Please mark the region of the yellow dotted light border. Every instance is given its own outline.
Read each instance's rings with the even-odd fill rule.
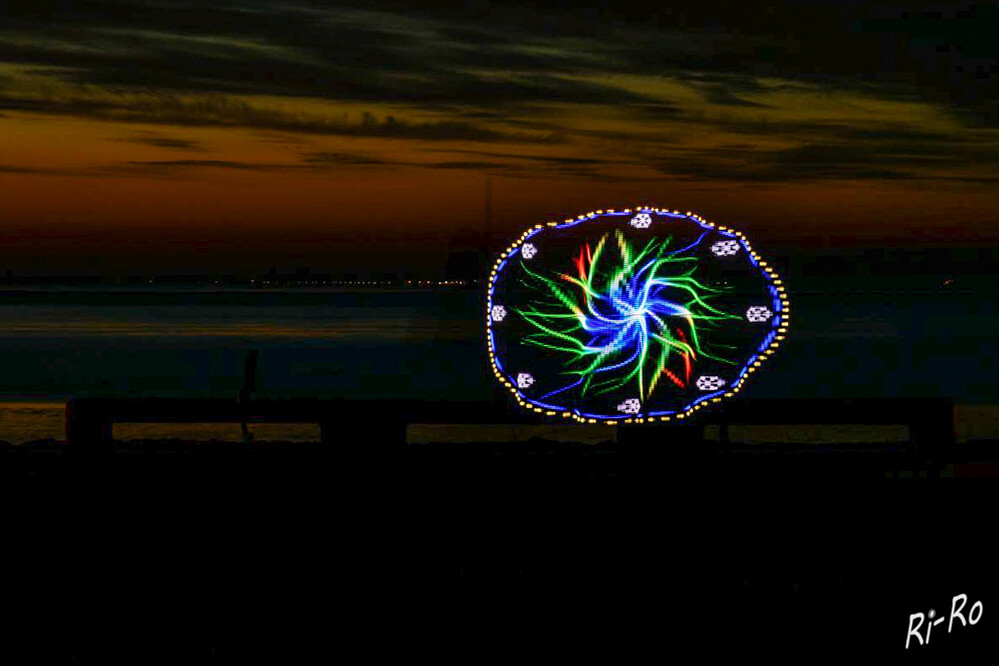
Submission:
[[[766,359],[773,355],[780,343],[785,340],[788,329],[790,307],[786,289],[782,280],[773,268],[755,252],[742,232],[712,222],[691,211],[683,213],[676,209],[658,208],[643,205],[619,211],[627,214],[634,211],[651,212],[683,217],[698,222],[704,226],[736,235],[778,292],[781,306],[781,324],[767,349],[759,352],[757,360],[746,369],[746,373],[724,393],[724,398],[731,398],[742,388],[749,376],[759,368]],[[559,412],[538,407],[523,399],[511,382],[499,371],[490,340],[492,324],[492,296],[499,265],[532,234],[546,227],[555,227],[617,212],[614,208],[581,214],[574,218],[566,218],[563,222],[549,221],[545,224],[537,224],[524,231],[519,238],[500,254],[492,268],[487,286],[486,337],[491,366],[498,380],[511,391],[521,407],[548,416],[558,416],[562,418],[570,418],[580,423],[593,424],[598,423],[598,419],[565,411]],[[709,403],[718,403],[723,399],[716,396],[708,401],[704,401],[692,406],[681,412],[666,416],[604,420],[606,424],[668,422],[674,419],[683,419],[694,414]]]

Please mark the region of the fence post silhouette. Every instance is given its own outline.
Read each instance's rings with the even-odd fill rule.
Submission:
[[[93,409],[85,398],[82,402],[75,398],[70,398],[66,405],[66,440],[75,452],[98,452],[112,449],[112,429],[111,422],[99,411]]]
[[[247,355],[244,370],[244,381],[243,386],[239,392],[237,398],[237,402],[245,408],[247,402],[252,398],[256,391],[256,368],[257,364],[258,350],[250,350]],[[243,436],[245,442],[249,444],[254,440],[254,436],[249,430],[245,416],[241,423],[241,429]]]

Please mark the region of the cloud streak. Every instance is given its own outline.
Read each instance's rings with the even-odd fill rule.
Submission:
[[[202,143],[191,140],[172,137],[156,136],[129,136],[114,139],[117,141],[173,150],[199,152],[204,152],[206,149]]]
[[[473,123],[456,120],[409,122],[388,115],[379,119],[366,111],[353,119],[348,117],[291,112],[267,108],[219,94],[190,97],[161,94],[100,94],[88,96],[61,92],[53,95],[26,97],[0,94],[0,108],[46,114],[68,115],[124,123],[147,123],[199,127],[232,127],[316,135],[368,137],[430,141],[459,141],[525,143],[551,143],[559,141],[557,136],[497,131]]]

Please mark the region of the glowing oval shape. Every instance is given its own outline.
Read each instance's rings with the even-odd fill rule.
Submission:
[[[634,209],[600,211],[530,228],[501,255],[490,275],[486,306],[486,337],[493,371],[524,409],[586,422],[654,422],[686,417],[695,410],[735,394],[772,353],[787,332],[789,303],[782,281],[739,232],[710,223],[698,215],[642,206]]]

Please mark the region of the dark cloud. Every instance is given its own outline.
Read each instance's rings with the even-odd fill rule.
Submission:
[[[45,167],[35,168],[0,165],[0,173],[28,174],[35,175],[98,178],[115,178],[125,176],[175,178],[185,178],[187,174],[200,169],[217,169],[243,171],[317,171],[317,167],[313,165],[294,163],[258,163],[227,160],[209,160],[134,160],[130,161],[69,168],[61,168]]]
[[[774,137],[803,144],[833,141],[852,144],[861,153],[873,148],[928,155],[938,153],[962,154],[964,159],[972,157],[967,151],[977,152],[986,157],[999,147],[999,133],[989,129],[923,130],[891,117],[861,125],[840,120],[822,122],[806,121],[770,121],[763,114],[754,119],[742,118],[734,121],[723,113],[719,115],[694,114],[676,119],[677,124],[722,130],[726,133],[755,137]],[[634,138],[651,141],[661,135],[653,133],[647,136],[637,132]]]
[[[664,175],[641,176],[627,175],[619,175],[603,170],[596,170],[567,167],[561,167],[540,171],[526,170],[503,173],[504,178],[524,179],[534,181],[549,179],[554,180],[568,180],[590,182],[617,183],[659,182],[672,179]]]
[[[390,115],[380,119],[369,113],[363,113],[360,117],[303,115],[259,107],[221,95],[207,95],[193,100],[166,94],[141,96],[116,95],[94,98],[62,95],[39,99],[27,99],[0,94],[0,108],[40,113],[63,114],[124,122],[170,124],[186,126],[240,127],[309,134],[396,138],[433,141],[524,142],[550,143],[559,140],[554,135],[541,136],[496,131],[466,121],[432,121],[415,123],[399,120]]]
[[[665,131],[649,130],[595,130],[573,129],[567,133],[571,136],[586,138],[594,138],[618,144],[622,151],[627,150],[639,144],[648,146],[655,145],[667,145],[677,143],[680,133],[676,130]]]
[[[538,155],[530,155],[459,149],[428,149],[424,152],[444,152],[458,154],[469,154],[487,157],[499,157],[525,161],[572,165],[600,165],[621,162],[617,160],[608,160],[596,158],[584,158]]]
[[[47,173],[49,170],[27,167],[22,167],[10,165],[4,165],[0,164],[0,173],[23,174],[40,174]]]
[[[513,172],[517,171],[538,173],[545,170],[553,170],[559,166],[568,165],[586,165],[598,166],[604,163],[600,160],[518,155],[505,153],[459,149],[436,149],[430,148],[421,152],[426,153],[443,153],[459,155],[463,154],[512,160],[522,164],[493,160],[449,160],[433,162],[400,161],[378,158],[350,153],[332,152],[316,152],[303,155],[302,162],[309,165],[350,166],[400,166],[420,168],[439,169],[472,170]],[[539,168],[538,162],[543,163]]]
[[[999,176],[961,176],[937,175],[936,176],[928,177],[927,180],[933,180],[959,182],[981,185],[992,185],[999,184]]]
[[[692,151],[673,151],[665,158],[652,160],[657,170],[668,175],[699,180],[762,182],[802,182],[832,180],[959,180],[966,182],[989,182],[974,176],[950,176],[946,170],[960,168],[969,164],[999,163],[999,145],[983,146],[951,144],[927,145],[871,141],[867,142],[804,144],[780,150],[764,150],[742,145],[728,146],[724,148]]]
[[[446,161],[444,162],[430,163],[423,166],[436,169],[498,170],[509,169],[511,165],[495,162],[469,161]]]
[[[835,129],[835,134],[842,139],[885,142],[901,142],[925,146],[928,143],[937,143],[954,144],[967,143],[968,139],[959,134],[928,131],[902,127],[893,127],[889,126],[860,128],[840,126]]]
[[[673,120],[681,116],[683,110],[679,105],[666,102],[628,102],[617,105],[628,110],[639,117],[655,120]]]
[[[762,161],[756,163],[746,164],[719,162],[700,159],[689,159],[663,166],[659,170],[666,175],[684,180],[766,183],[791,182],[811,182],[825,180],[911,180],[913,175],[902,170],[882,169],[833,164],[815,165],[807,169],[797,169],[783,163]]]
[[[243,170],[271,170],[277,168],[287,168],[282,165],[270,165],[221,160],[171,160],[167,161],[129,161],[126,165],[143,168],[204,167]]]
[[[740,98],[724,85],[718,84],[704,87],[702,91],[707,101],[713,104],[748,107],[768,108],[768,105],[763,104]]]
[[[307,154],[302,157],[302,162],[309,164],[326,165],[347,165],[351,166],[362,165],[376,165],[380,166],[402,164],[399,162],[389,161],[361,155],[338,152],[315,152]]]
[[[501,120],[506,118],[507,114],[495,111],[475,110],[457,110],[454,112],[463,117],[491,120]]]
[[[24,167],[9,165],[0,165],[0,173],[15,174],[21,174],[39,176],[98,178],[104,178],[123,175],[147,175],[146,171],[140,174],[133,166],[120,165],[105,165],[91,168],[85,167],[62,168],[58,167]]]
[[[133,137],[123,137],[116,140],[125,142],[179,150],[203,152],[205,149],[201,143],[195,141],[175,138],[150,136],[135,136]]]
[[[375,166],[381,169],[395,167],[425,169],[458,170],[476,170],[509,173],[547,173],[551,175],[582,175],[600,177],[598,171],[569,164],[547,164],[539,169],[532,169],[525,166],[497,161],[449,160],[434,162],[403,161],[387,160],[358,154],[331,152],[304,153],[298,162],[251,162],[231,160],[196,159],[168,160],[137,160],[72,168],[41,168],[0,165],[0,173],[103,178],[108,177],[135,176],[172,178],[186,178],[188,174],[204,169],[263,172],[288,172],[293,171],[318,173],[345,168]]]

